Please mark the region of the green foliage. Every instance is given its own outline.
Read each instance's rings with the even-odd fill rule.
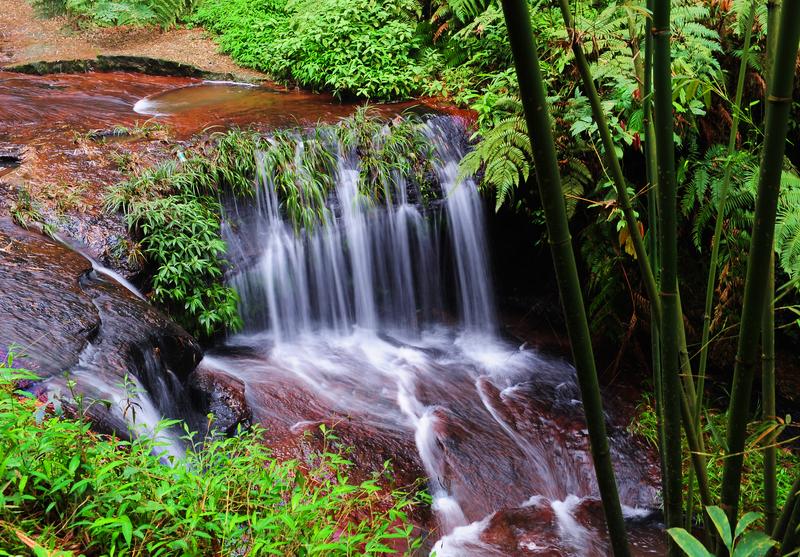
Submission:
[[[77,22],[103,26],[126,25],[158,25],[164,27],[174,26],[184,16],[192,10],[195,0],[32,0],[32,4],[39,14],[47,17],[66,15]]]
[[[268,138],[264,149],[258,156],[260,160],[259,172],[263,172],[258,179],[263,183],[271,183],[282,202],[283,209],[298,231],[303,228],[310,230],[328,218],[327,199],[333,187],[333,156],[323,136],[322,129],[318,128],[313,135],[309,136],[299,133],[295,130],[279,131]]]
[[[461,172],[466,176],[475,176],[483,169],[481,187],[495,189],[495,209],[498,210],[511,196],[520,183],[528,180],[532,165],[531,161],[532,157],[531,146],[520,100],[508,97],[495,105],[496,111],[508,107],[490,129],[484,133],[476,148],[467,154],[461,162]]]
[[[180,320],[196,334],[209,335],[226,328],[237,329],[242,325],[237,310],[238,297],[234,290],[221,285],[223,257],[226,247],[220,236],[219,206],[215,198],[181,194],[134,203],[126,215],[129,225],[141,231],[145,257],[158,268],[152,279],[152,297],[155,302],[177,309]]]
[[[434,159],[430,143],[425,136],[422,122],[418,118],[410,117],[386,121],[368,106],[358,108],[354,115],[334,125],[316,127],[311,133],[298,130],[286,130],[273,133],[260,145],[261,181],[271,183],[278,195],[283,213],[292,221],[296,230],[311,229],[329,217],[326,201],[332,192],[335,173],[333,154],[338,148],[334,141],[352,156],[358,157],[361,171],[359,175],[359,192],[364,203],[393,203],[400,190],[405,188],[408,181],[419,190],[423,202],[432,196],[433,185],[430,178]]]
[[[27,228],[34,223],[44,223],[45,219],[40,210],[37,201],[33,198],[29,189],[22,185],[17,191],[17,199],[11,206],[9,210],[10,214],[15,222],[22,227]]]
[[[422,41],[416,30],[420,4],[415,0],[403,0],[399,2],[364,0],[291,0],[287,2],[254,0],[203,0],[192,21],[221,35],[220,42],[222,50],[244,65],[266,72],[278,79],[293,81],[309,88],[332,90],[335,94],[372,98],[401,98],[410,96],[420,91],[424,72],[419,60]]]
[[[396,546],[416,548],[407,514],[414,504],[404,491],[383,489],[378,485],[391,475],[389,465],[383,473],[358,484],[348,477],[354,466],[338,451],[331,448],[338,441],[331,432],[323,428],[324,446],[299,460],[277,461],[263,443],[263,430],[257,426],[230,439],[213,436],[201,440],[186,432],[187,452],[182,458],[163,457],[163,447],[151,437],[141,436],[128,441],[93,433],[82,416],[64,417],[57,400],[42,402],[14,385],[36,377],[15,368],[10,356],[0,368],[0,555],[16,555],[26,552],[48,556],[97,555],[163,556],[170,555],[315,555],[342,556],[391,554]],[[174,427],[175,422],[163,422],[158,428]]]
[[[435,157],[430,140],[425,136],[423,124],[417,117],[407,117],[386,122],[374,113],[369,107],[365,106],[358,109],[352,117],[342,120],[336,128],[336,135],[344,147],[353,151],[358,155],[362,171],[360,175],[360,192],[366,197],[373,200],[392,201],[395,192],[393,186],[403,187],[405,179],[411,179],[422,191],[423,197],[431,195],[432,184],[429,177],[433,171]]]
[[[226,247],[220,236],[221,207],[218,194],[226,191],[240,196],[252,193],[252,182],[254,175],[254,154],[259,138],[253,134],[236,130],[218,136],[216,148],[207,153],[200,150],[188,153],[181,153],[177,161],[170,160],[154,167],[141,170],[125,181],[112,187],[106,195],[107,210],[123,212],[131,229],[141,236],[140,244],[147,259],[155,268],[152,283],[152,299],[166,307],[177,320],[195,334],[209,336],[227,329],[235,330],[242,326],[237,308],[238,298],[234,290],[221,285],[224,262],[222,258]]]
[[[775,435],[783,431],[788,421],[766,421],[764,422],[752,422],[748,427],[748,437],[744,453],[744,471],[741,490],[742,497],[740,506],[743,511],[754,512],[763,507],[763,464],[764,444]],[[727,414],[708,410],[704,416],[703,430],[706,450],[707,472],[712,500],[719,500],[725,454]],[[789,495],[794,480],[800,468],[800,457],[789,450],[779,446],[777,453],[777,500],[780,507]],[[628,429],[633,433],[642,437],[657,448],[657,420],[652,395],[645,394]],[[684,450],[683,468],[684,490],[688,494],[688,471],[691,465],[688,452]],[[695,508],[702,508],[698,490],[694,490]]]
[[[732,529],[725,512],[717,506],[710,506],[705,509],[719,534],[720,538],[732,557],[763,557],[777,544],[770,537],[762,532],[754,531],[747,532],[748,527],[763,517],[760,513],[751,512],[744,515]],[[703,544],[682,528],[669,528],[668,533],[681,548],[688,557],[713,557],[714,554],[708,551]]]
[[[494,106],[497,118],[490,128],[481,135],[481,141],[461,160],[461,174],[465,177],[478,176],[482,171],[481,187],[486,190],[495,190],[495,209],[499,210],[504,203],[511,201],[520,184],[528,181],[532,167],[532,152],[526,124],[523,116],[521,103],[516,98],[507,97],[497,100]],[[572,159],[562,167],[562,186],[566,199],[568,217],[574,216],[577,205],[577,197],[582,196],[593,183],[594,178],[584,163],[577,159]]]
[[[724,221],[719,254],[722,273],[718,290],[722,293],[721,300],[726,305],[715,310],[715,325],[724,317],[736,318],[736,312],[729,314],[724,310],[729,306],[738,307],[740,285],[744,279],[747,258],[750,247],[750,231],[753,224],[758,178],[759,161],[756,152],[743,149],[736,152],[731,160],[726,159],[726,147],[715,144],[696,160],[692,154],[685,161],[680,175],[685,176],[681,204],[684,215],[692,220],[692,238],[695,248],[700,251],[706,250],[713,233],[726,164],[732,165],[730,190],[722,215]],[[800,275],[800,177],[794,167],[787,160],[782,174],[775,234],[775,249],[779,266],[793,283]]]

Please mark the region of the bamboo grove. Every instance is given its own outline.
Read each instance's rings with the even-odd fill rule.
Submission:
[[[640,14],[631,7],[630,18],[645,17],[644,49],[637,61],[641,74],[641,97],[644,108],[650,232],[646,239],[636,221],[619,159],[568,0],[558,1],[584,93],[592,106],[592,115],[601,137],[605,162],[632,241],[645,290],[652,309],[653,380],[659,424],[665,522],[669,530],[669,555],[795,555],[800,544],[800,476],[780,509],[776,508],[774,427],[766,437],[763,477],[764,492],[763,527],[743,534],[747,526],[761,517],[750,512],[739,520],[740,491],[746,431],[752,414],[751,395],[761,355],[763,421],[775,423],[774,319],[774,234],[800,36],[800,1],[769,2],[766,59],[767,86],[755,214],[752,230],[735,360],[728,362],[733,371],[727,415],[727,443],[720,497],[715,499],[708,488],[702,431],[706,367],[709,353],[711,312],[716,287],[721,229],[734,165],[727,162],[718,203],[705,300],[701,347],[695,357],[689,357],[679,288],[680,270],[677,251],[675,132],[670,24],[671,0],[652,0]],[[502,0],[502,4],[532,148],[535,171],[566,322],[582,394],[597,476],[614,556],[629,556],[625,527],[610,460],[594,356],[567,218],[547,99],[547,85],[541,77],[537,46],[525,0]],[[734,156],[742,111],[744,76],[752,59],[751,33],[757,2],[749,2],[744,41],[738,72],[726,156],[728,162]],[[691,529],[695,483],[703,505],[703,528],[698,540],[682,527]],[[681,466],[683,449],[691,452],[689,496],[685,497]]]

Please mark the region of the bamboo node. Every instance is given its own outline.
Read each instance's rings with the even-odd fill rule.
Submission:
[[[770,94],[767,98],[768,103],[769,102],[776,103],[789,103],[793,100],[792,97],[779,97],[771,95]]]
[[[548,243],[552,246],[556,247],[557,246],[562,246],[567,244],[571,244],[571,238],[569,235],[568,237],[557,241],[551,240],[553,239],[548,239]]]

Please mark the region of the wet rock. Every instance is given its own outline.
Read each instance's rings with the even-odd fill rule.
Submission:
[[[239,379],[206,365],[201,364],[189,377],[187,383],[193,395],[193,399],[201,408],[205,414],[211,413],[214,417],[214,423],[212,427],[229,435],[235,434],[238,427],[248,427],[252,419],[252,414],[245,395],[245,383]]]
[[[6,143],[0,143],[0,177],[7,172],[17,167],[22,163],[25,147],[21,145],[10,144]]]
[[[191,403],[181,381],[190,374],[203,355],[196,340],[159,311],[119,284],[94,273],[88,260],[53,240],[17,227],[8,219],[0,219],[0,291],[0,350],[13,350],[18,355],[15,364],[35,371],[51,391],[59,391],[70,398],[77,392],[83,396],[84,413],[108,430],[127,431],[126,421],[137,413],[158,420],[161,416],[193,419]],[[76,384],[72,388],[65,380],[66,372]],[[146,400],[142,396],[142,390],[150,393]]]
[[[90,263],[78,254],[68,251],[36,234],[18,228],[8,219],[0,219],[0,287],[0,351],[14,350],[18,357],[17,362],[37,372],[53,374],[69,369],[75,365],[82,350],[96,335],[100,326],[100,316],[90,297],[85,295],[78,283],[78,278],[92,268]]]
[[[547,502],[543,501],[527,507],[497,512],[492,518],[481,536],[481,541],[497,548],[510,555],[545,557],[560,557],[565,555],[560,548],[562,541],[558,533],[558,527],[555,514]]]
[[[22,64],[3,68],[7,71],[37,75],[61,73],[108,72],[116,71],[121,72],[132,72],[150,75],[185,77],[192,77],[210,80],[224,80],[253,81],[246,77],[238,76],[228,73],[208,72],[191,65],[173,61],[141,56],[110,55],[110,56],[101,55],[93,59],[45,61]]]

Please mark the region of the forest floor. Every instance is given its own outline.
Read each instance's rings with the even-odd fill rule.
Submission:
[[[37,17],[27,0],[3,0],[3,8],[0,12],[0,67],[42,61],[90,59],[102,55],[118,55],[150,57],[188,64],[209,72],[228,73],[250,80],[267,78],[264,74],[238,66],[229,57],[218,52],[218,47],[203,29],[172,29],[164,31],[154,28],[119,27],[81,30],[72,25],[64,17],[47,19]]]

